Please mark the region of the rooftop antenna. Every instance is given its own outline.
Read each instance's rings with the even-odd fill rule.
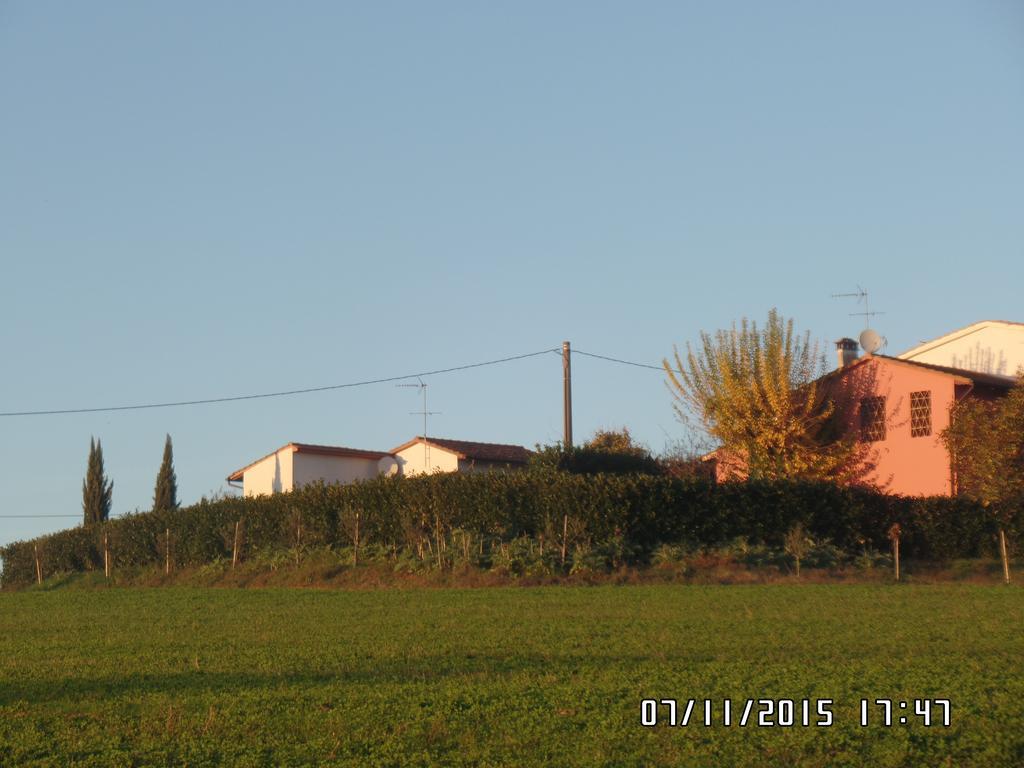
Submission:
[[[885,314],[885,312],[871,311],[869,306],[868,291],[858,285],[856,292],[846,293],[837,293],[831,294],[832,298],[856,297],[859,304],[863,303],[865,309],[861,312],[849,313],[850,316],[863,316],[865,319],[865,330],[869,329],[870,318],[877,315]]]
[[[856,297],[858,304],[864,303],[864,311],[860,312],[850,313],[850,316],[863,316],[865,320],[865,327],[859,337],[859,342],[862,348],[869,354],[873,354],[886,344],[886,339],[870,328],[870,318],[877,315],[885,314],[885,312],[871,311],[869,304],[868,291],[857,284],[857,291],[849,293],[838,293],[832,294],[832,298]]]
[[[410,415],[423,415],[424,473],[429,472],[429,445],[427,441],[427,424],[428,416],[433,415],[441,415],[441,412],[432,412],[427,409],[427,384],[423,382],[422,377],[417,377],[418,383],[400,384],[394,385],[398,387],[411,388],[416,388],[421,392],[423,404],[422,410],[417,412],[410,412]]]

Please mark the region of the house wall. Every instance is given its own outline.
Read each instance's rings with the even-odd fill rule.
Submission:
[[[293,455],[294,467],[294,487],[321,481],[328,484],[353,482],[357,480],[375,478],[378,474],[378,460],[374,459],[318,454],[299,451]]]
[[[873,358],[858,365],[834,381],[830,388],[834,398],[845,404],[846,428],[859,435],[861,427],[860,416],[862,398],[873,396],[885,396],[885,440],[861,443],[864,471],[860,479],[884,492],[909,495],[951,495],[952,485],[949,454],[939,435],[949,424],[950,410],[955,398],[955,379],[947,374]],[[931,435],[911,437],[911,392],[928,390],[931,394]]]
[[[921,362],[1013,377],[1024,366],[1024,324],[992,322],[974,324],[944,341],[938,340],[929,342],[903,353],[898,357]]]
[[[453,472],[459,470],[459,460],[457,454],[434,445],[429,446],[429,468],[426,463],[423,443],[416,443],[395,454],[402,475],[409,476],[417,474],[439,472]]]
[[[293,453],[291,448],[285,448],[258,462],[244,472],[243,479],[243,492],[245,496],[271,495],[272,493],[293,490]]]

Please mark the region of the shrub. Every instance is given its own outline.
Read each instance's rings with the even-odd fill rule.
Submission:
[[[102,569],[102,537],[108,535],[115,568],[161,565],[169,542],[174,567],[199,567],[231,559],[235,523],[244,522],[243,560],[262,558],[268,563],[284,551],[292,557],[313,550],[353,551],[358,520],[360,561],[383,557],[406,569],[496,566],[518,574],[538,569],[562,570],[561,549],[566,547],[566,569],[599,571],[639,563],[667,564],[684,558],[685,550],[665,550],[663,544],[710,550],[742,539],[743,546],[781,550],[786,532],[799,524],[818,545],[834,548],[813,562],[839,560],[837,552],[888,551],[887,529],[897,521],[903,530],[902,548],[907,559],[942,560],[992,553],[996,529],[991,515],[978,504],[962,499],[896,497],[825,483],[759,481],[716,485],[708,480],[644,474],[577,474],[549,471],[436,475],[408,478],[379,478],[347,485],[313,485],[271,497],[204,499],[191,507],[131,514],[99,524],[78,527],[1,548],[4,587],[23,586],[35,582],[34,547],[38,544],[44,575]],[[1012,545],[1020,543],[1022,513],[1019,508],[1013,525],[1007,526]],[[732,545],[735,559],[747,557]]]

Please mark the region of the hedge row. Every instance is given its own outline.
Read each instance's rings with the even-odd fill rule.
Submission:
[[[717,484],[702,480],[649,475],[580,475],[552,472],[445,474],[414,478],[380,478],[348,485],[315,485],[268,497],[219,499],[172,511],[133,514],[91,526],[82,526],[1,548],[4,587],[27,585],[35,580],[35,553],[37,546],[44,574],[102,568],[104,534],[118,566],[137,566],[163,563],[169,538],[174,566],[197,566],[231,556],[236,523],[242,520],[245,553],[305,546],[352,547],[358,532],[360,544],[421,553],[450,540],[454,531],[470,532],[496,544],[523,536],[542,538],[560,547],[564,525],[568,530],[568,550],[580,545],[598,546],[617,538],[631,543],[642,559],[661,543],[714,546],[741,536],[753,542],[777,545],[798,521],[817,539],[826,538],[847,551],[888,548],[887,534],[892,523],[901,524],[903,556],[916,559],[939,560],[990,553],[997,526],[991,514],[976,504],[961,499],[896,497],[823,483],[756,482]],[[1012,542],[1019,541],[1023,516],[1018,509],[1007,528]]]

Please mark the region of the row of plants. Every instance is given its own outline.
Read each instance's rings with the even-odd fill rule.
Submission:
[[[843,552],[888,551],[891,526],[899,524],[903,557],[935,561],[991,555],[1000,524],[988,508],[961,498],[903,498],[829,483],[773,481],[716,484],[703,479],[637,474],[576,474],[552,471],[465,474],[457,473],[408,478],[380,478],[347,485],[310,485],[293,492],[264,497],[203,500],[193,506],[128,515],[1,547],[4,588],[28,585],[41,575],[103,568],[105,549],[122,567],[172,563],[173,567],[199,566],[235,556],[248,557],[309,547],[352,548],[355,556],[374,547],[396,556],[447,568],[459,558],[492,562],[522,541],[534,542],[558,568],[570,568],[577,552],[599,552],[610,564],[649,564],[664,545],[715,546],[741,538],[753,545],[783,546],[786,535],[798,524],[816,541],[826,541]],[[1018,504],[1015,513],[1001,519],[1012,547],[1020,540],[1024,517]]]

